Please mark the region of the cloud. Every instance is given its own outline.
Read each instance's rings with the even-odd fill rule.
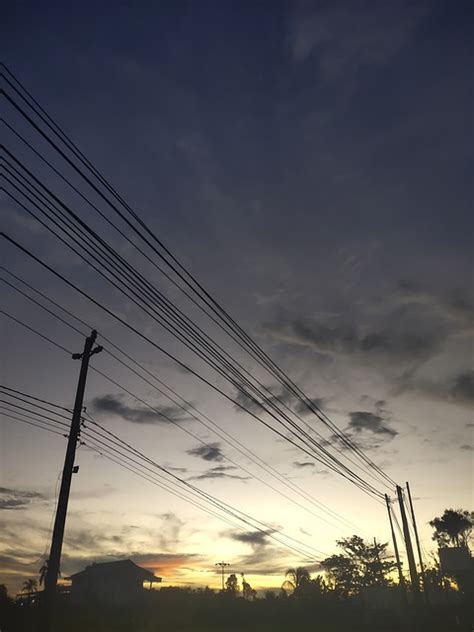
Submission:
[[[131,525],[118,523],[109,519],[105,524],[90,523],[84,520],[84,513],[79,511],[71,522],[66,532],[61,563],[62,577],[67,577],[93,563],[129,559],[161,575],[180,576],[187,565],[199,563],[203,556],[192,552],[181,552],[179,543],[182,536],[182,530],[186,527],[186,537],[192,532],[176,514],[169,512],[148,515],[148,527],[142,524],[131,531]],[[50,536],[49,515],[42,522],[32,515],[26,520],[10,512],[5,512],[4,518],[0,523],[0,531],[2,535],[2,549],[0,557],[0,583],[7,583],[10,593],[20,589],[23,579],[37,576]]]
[[[474,449],[472,445],[464,444],[460,446],[460,449],[464,451],[474,451]]]
[[[236,402],[251,412],[256,413],[261,413],[263,409],[259,403],[260,399],[259,397],[254,398],[258,401],[256,401],[239,390],[236,390],[233,397]],[[236,405],[234,408],[237,412],[244,412],[241,407]],[[268,398],[267,400],[262,400],[262,402],[265,406],[265,401],[271,401],[272,398]]]
[[[399,304],[414,305],[422,305],[435,310],[437,314],[442,316],[443,318],[455,321],[458,326],[472,328],[474,309],[472,293],[468,292],[463,292],[459,289],[453,290],[445,294],[438,295],[429,291],[412,281],[404,279],[400,279],[396,284],[394,297]]]
[[[471,408],[474,404],[474,371],[473,370],[462,371],[450,377],[444,377],[438,381],[431,381],[426,379],[409,377],[411,378],[407,380],[399,380],[396,393],[412,393],[423,395],[433,399],[438,400],[455,405]]]
[[[223,461],[225,457],[221,450],[220,443],[215,442],[205,445],[199,445],[194,448],[187,450],[187,454],[199,457],[207,461],[212,461],[219,462]]]
[[[360,433],[364,431],[371,432],[375,434],[385,435],[391,438],[395,437],[398,433],[398,432],[384,424],[384,420],[380,415],[364,411],[354,411],[349,413],[350,420],[349,423],[349,428],[353,430],[356,433]]]
[[[470,370],[459,374],[454,377],[450,385],[449,398],[452,401],[469,405],[474,405],[474,371]]]
[[[294,461],[293,464],[294,467],[300,468],[302,468],[300,469],[309,467],[313,468],[315,467],[315,463],[313,462],[302,462]]]
[[[403,324],[394,323],[391,328],[366,325],[362,328],[336,319],[324,322],[320,322],[303,317],[295,316],[288,318],[282,317],[272,322],[263,323],[262,330],[280,342],[306,347],[317,353],[334,357],[359,355],[369,358],[383,359],[387,362],[398,362],[415,358],[424,359],[433,355],[439,349],[439,340],[435,334],[427,329],[416,332],[412,327],[404,329]]]
[[[132,423],[143,424],[167,423],[184,422],[187,418],[179,407],[175,406],[166,406],[154,405],[153,409],[145,406],[130,406],[125,403],[123,396],[119,395],[109,394],[97,397],[92,400],[92,405],[95,411],[100,414],[112,414]]]
[[[182,529],[185,525],[185,522],[178,517],[174,512],[166,512],[158,515],[161,520],[161,524],[159,530],[159,545],[161,549],[166,551],[175,550],[180,541],[180,536]]]
[[[302,416],[314,414],[312,412],[304,402],[298,401],[294,407],[295,412]],[[317,409],[323,409],[327,407],[327,398],[319,397],[313,397],[309,399],[313,406]]]
[[[265,387],[273,394],[263,398],[256,398],[271,410],[273,406],[283,409],[287,406],[300,416],[313,414],[307,405],[299,399],[296,399],[294,395],[285,388],[279,388],[276,384],[272,387]],[[234,399],[240,404],[249,410],[254,413],[262,413],[262,406],[239,390],[235,390]],[[326,398],[314,397],[309,399],[312,404],[317,408],[321,408],[326,406]],[[238,412],[244,412],[238,405],[233,408]]]
[[[230,536],[233,540],[249,544],[253,546],[264,546],[268,544],[268,535],[274,534],[275,530],[269,530],[267,531],[252,531],[237,533],[231,533]]]
[[[284,575],[287,569],[291,564],[287,559],[287,552],[280,547],[275,545],[269,537],[276,531],[272,529],[267,529],[260,531],[228,532],[223,534],[235,541],[247,544],[251,547],[251,552],[238,558],[234,558],[233,563],[233,567],[245,569],[246,574],[251,575]],[[301,560],[301,565],[308,566],[309,560]]]
[[[386,63],[405,45],[416,25],[427,9],[424,2],[412,3],[407,2],[397,3],[375,3],[367,1],[358,2],[356,11],[351,2],[340,0],[333,0],[327,3],[313,2],[297,2],[290,20],[289,36],[290,52],[295,62],[304,62],[311,54],[317,56],[322,73],[328,79],[336,79],[350,73],[354,74],[360,66]]]
[[[31,503],[46,500],[45,496],[42,494],[37,492],[31,491],[0,487],[0,509],[9,510],[19,510],[27,508]]]
[[[242,476],[235,474],[229,474],[228,471],[238,469],[233,466],[217,466],[198,475],[193,476],[187,479],[190,480],[196,480],[219,479],[227,478],[229,479],[244,480],[248,480],[252,477],[246,476]]]

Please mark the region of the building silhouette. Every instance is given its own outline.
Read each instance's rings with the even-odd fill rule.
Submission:
[[[92,564],[88,566],[83,570],[70,576],[71,584],[71,597],[74,601],[87,602],[129,603],[139,600],[145,590],[144,583],[148,583],[150,589],[154,583],[160,583],[163,578],[155,576],[151,571],[138,566],[130,560],[121,560],[112,562]]]

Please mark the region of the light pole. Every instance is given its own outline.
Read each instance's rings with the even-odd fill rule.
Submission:
[[[224,571],[225,567],[227,567],[231,565],[222,561],[217,563],[214,565],[221,567],[222,588],[222,591],[224,591]]]

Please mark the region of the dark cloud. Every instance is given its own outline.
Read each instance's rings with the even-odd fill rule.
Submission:
[[[313,468],[315,467],[315,463],[313,462],[302,462],[294,461],[293,464],[294,467],[300,468],[302,468],[300,469],[309,467]]]
[[[313,414],[312,412],[304,402],[298,401],[294,407],[295,412],[301,415],[309,415]],[[327,407],[327,399],[320,397],[314,397],[309,399],[313,406],[318,409],[322,409]]]
[[[474,449],[472,445],[464,444],[460,446],[460,449],[466,451],[474,451]]]
[[[86,554],[92,551],[98,551],[122,546],[126,541],[126,537],[115,533],[107,534],[96,530],[80,528],[68,533],[65,541],[69,550]]]
[[[282,318],[276,321],[264,323],[262,327],[263,331],[279,341],[309,348],[322,355],[335,356],[351,356],[357,354],[370,357],[384,357],[388,361],[430,357],[439,347],[439,340],[435,333],[427,330],[417,332],[410,328],[404,329],[401,323],[390,328],[376,327],[359,329],[354,325],[335,320],[323,323],[300,317]]]
[[[274,405],[280,406],[291,405],[294,397],[286,388],[279,388],[276,384],[274,387],[265,386],[272,394],[262,398],[255,398],[259,401],[255,401],[250,397],[249,397],[239,390],[236,390],[234,394],[234,399],[240,404],[252,412],[257,413],[262,411],[262,406],[257,402],[261,401],[266,407]],[[243,412],[239,406],[235,406],[235,410],[238,412]],[[304,406],[304,412],[309,412],[306,406]]]
[[[276,532],[272,529],[268,529],[263,531],[233,532],[227,532],[225,535],[235,541],[247,544],[251,547],[251,552],[233,560],[233,566],[237,568],[243,568],[248,575],[256,574],[284,576],[289,564],[282,561],[287,557],[287,553],[280,547],[275,545],[273,541],[268,537]],[[312,561],[306,559],[301,559],[297,565],[303,565],[308,568]]]
[[[181,422],[187,419],[182,410],[176,406],[166,406],[154,405],[153,409],[148,407],[139,405],[131,406],[125,403],[123,396],[119,395],[108,394],[93,399],[92,404],[95,411],[100,414],[112,414],[132,423],[143,424],[168,423]]]
[[[380,415],[365,411],[354,411],[349,413],[350,420],[349,422],[349,426],[355,433],[359,433],[365,431],[371,432],[375,434],[385,435],[389,437],[394,437],[399,433],[388,426],[384,423],[384,419]]]
[[[238,469],[233,466],[217,466],[207,471],[197,475],[191,477],[187,480],[197,480],[220,479],[227,478],[229,479],[244,480],[248,480],[252,477],[227,473],[231,470]]]
[[[29,506],[33,502],[44,501],[46,497],[42,494],[37,492],[31,491],[0,487],[0,509],[9,510],[19,510],[24,509]]]
[[[166,468],[171,471],[178,473],[187,473],[187,468],[182,467],[178,467],[170,465],[171,464],[166,464]]]
[[[422,395],[437,400],[441,400],[445,402],[460,406],[471,407],[474,405],[474,371],[473,370],[463,371],[449,378],[444,378],[437,382],[425,380],[411,376],[410,379],[403,379],[399,381],[396,391],[396,393],[412,393]]]
[[[287,406],[300,416],[311,415],[312,412],[305,403],[300,400],[295,398],[294,395],[284,388],[279,389],[276,385],[272,387],[267,387],[269,391],[273,393],[272,395],[261,399],[262,403],[268,408],[272,408],[273,405],[283,409]],[[248,410],[257,414],[262,412],[262,406],[256,401],[245,395],[242,391],[236,390],[234,394],[234,399]],[[326,406],[326,398],[314,397],[308,399],[313,406],[320,409]],[[234,406],[236,412],[245,412],[238,406]]]
[[[199,445],[194,448],[187,450],[187,454],[199,457],[207,461],[212,461],[219,462],[223,461],[225,457],[221,450],[220,443],[215,442],[205,445]]]
[[[474,404],[474,371],[467,371],[457,375],[452,381],[449,396],[450,400],[458,403],[470,405]]]
[[[444,318],[456,321],[458,325],[472,325],[474,309],[472,293],[458,289],[445,294],[436,294],[427,290],[416,283],[412,281],[404,280],[399,280],[395,287],[396,297],[399,302],[407,304],[413,304],[423,305],[430,309],[435,310],[436,314]]]
[[[267,531],[251,531],[238,533],[234,533],[230,534],[231,539],[235,540],[240,542],[247,543],[253,546],[264,546],[268,544],[268,536],[274,533],[274,530],[269,530]]]

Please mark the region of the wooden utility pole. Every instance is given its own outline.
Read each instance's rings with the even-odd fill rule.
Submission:
[[[222,561],[222,562],[217,563],[214,565],[221,567],[222,586],[222,591],[224,591],[224,571],[225,567],[227,567],[231,565]]]
[[[410,483],[406,482],[406,486],[412,520],[417,548],[422,579],[425,598],[427,598],[427,586],[424,566],[421,549],[418,533],[412,498],[410,490],[409,484]]]
[[[81,418],[86,381],[90,357],[96,353],[102,351],[102,347],[98,346],[92,349],[97,335],[95,330],[86,338],[83,353],[73,354],[72,359],[81,359],[81,367],[78,382],[74,407],[65,458],[54,526],[50,552],[45,579],[46,629],[49,623],[51,610],[55,596],[60,567],[60,562],[66,518],[70,490],[75,458],[77,441],[80,433]]]
[[[403,529],[407,555],[410,574],[412,591],[416,602],[419,602],[419,590],[418,575],[412,545],[410,532],[404,505],[402,489],[401,487],[397,485],[397,492],[399,503]]]
[[[394,529],[391,509],[390,500],[387,494],[385,494],[385,499],[387,507],[392,537],[396,561],[398,571],[399,581],[399,585],[404,605],[408,604],[407,603],[407,597],[405,580],[403,574],[399,552],[396,536]]]

